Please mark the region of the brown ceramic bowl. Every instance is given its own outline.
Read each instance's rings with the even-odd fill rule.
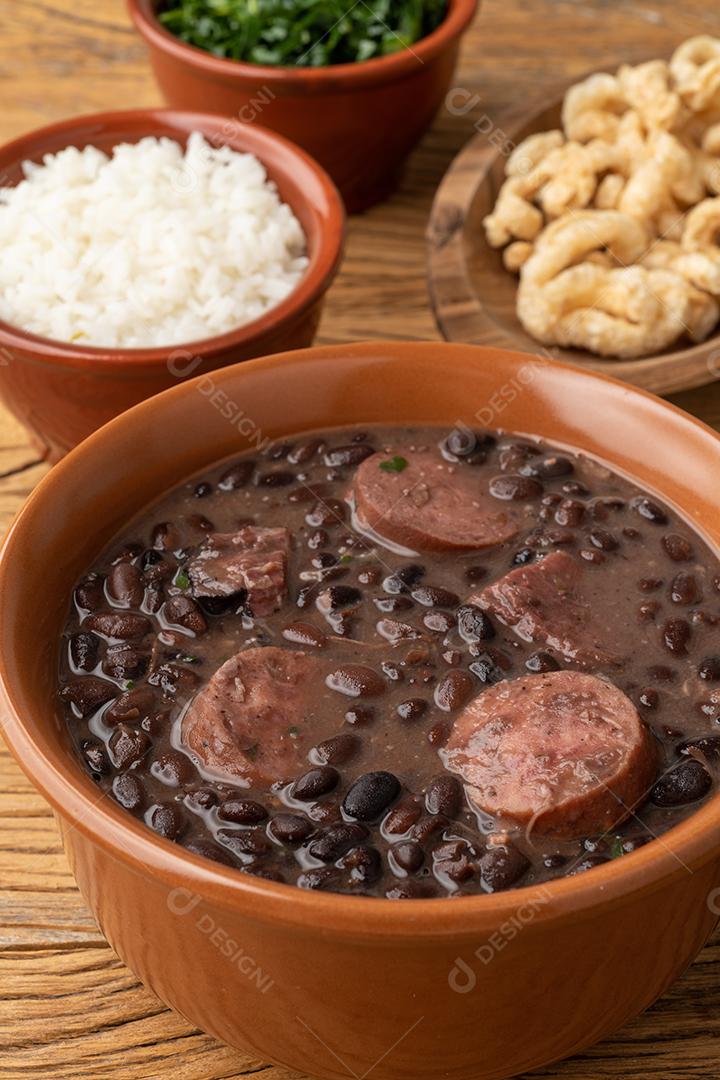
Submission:
[[[258,432],[274,438],[328,425],[402,422],[493,425],[542,436],[599,457],[677,507],[717,550],[720,544],[720,438],[696,420],[654,397],[586,371],[518,354],[455,344],[374,344],[316,349],[258,360],[216,373],[217,390],[253,420],[253,433],[244,438],[197,381],[188,382],[125,413],[77,448],[41,482],[14,524],[0,556],[0,647],[5,735],[17,760],[58,812],[65,847],[83,895],[117,953],[159,997],[203,1029],[253,1054],[331,1080],[371,1075],[374,1080],[500,1080],[580,1050],[607,1035],[651,1004],[690,963],[717,923],[720,876],[720,799],[715,798],[656,842],[585,874],[489,896],[398,902],[305,891],[244,875],[204,860],[161,838],[99,792],[70,748],[54,702],[58,644],[73,583],[122,524],[157,494],[218,459],[242,450]]]
[[[30,431],[43,452],[52,462],[119,412],[193,374],[207,373],[231,363],[312,344],[320,317],[324,296],[340,264],[344,236],[344,210],[338,192],[324,170],[300,148],[261,127],[206,114],[159,109],[110,112],[66,120],[27,134],[0,148],[0,174],[5,185],[17,183],[22,178],[21,163],[26,160],[37,161],[70,145],[82,148],[90,144],[108,152],[119,142],[136,142],[147,136],[168,136],[183,144],[192,131],[199,130],[213,143],[256,154],[301,223],[308,241],[309,267],[295,290],[265,315],[231,332],[180,346],[145,349],[109,349],[77,346],[43,338],[0,321],[0,398]]]
[[[167,103],[178,108],[197,108],[260,123],[297,142],[317,158],[335,180],[350,212],[363,210],[387,197],[398,182],[403,161],[430,125],[447,92],[455,68],[461,37],[476,13],[479,0],[449,0],[449,14],[435,32],[397,54],[360,63],[314,68],[261,66],[220,58],[183,42],[163,28],[155,16],[159,0],[127,0],[133,20],[148,45],[154,73]]]

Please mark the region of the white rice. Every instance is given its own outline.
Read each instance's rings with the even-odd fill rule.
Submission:
[[[235,329],[264,314],[294,291],[308,264],[303,230],[290,208],[282,203],[262,164],[251,154],[212,148],[199,133],[191,134],[186,151],[169,137],[116,146],[111,158],[94,147],[70,148],[44,158],[44,164],[23,163],[24,179],[16,187],[0,189],[0,319],[38,335],[64,342],[105,347],[138,348],[185,344]]]

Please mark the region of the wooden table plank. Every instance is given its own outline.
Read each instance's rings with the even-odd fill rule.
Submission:
[[[105,943],[74,885],[49,808],[0,746],[0,1079],[114,1077],[130,1080],[171,1075],[177,1080],[219,1080],[260,1072],[269,1080],[291,1080],[295,1075],[230,1050],[191,1027],[142,988]],[[425,339],[437,337],[426,294],[424,231],[435,188],[450,161],[480,122],[502,131],[502,113],[522,100],[542,100],[543,87],[585,71],[668,51],[686,35],[720,31],[720,11],[697,0],[678,5],[666,0],[488,0],[467,42],[455,84],[477,97],[472,112],[462,117],[443,113],[411,162],[401,191],[388,203],[350,221],[346,262],[330,296],[319,337],[328,343],[368,338]],[[3,104],[0,133],[3,140],[62,116],[115,106],[118,101],[139,106],[160,101],[145,64],[144,49],[118,0],[0,0],[0,82]],[[534,1075],[559,1080],[718,1080],[720,1073],[720,938],[718,934],[687,973],[653,1009],[592,1051]],[[46,470],[18,424],[0,409],[0,530],[4,528]],[[675,402],[720,429],[720,385],[675,395]]]

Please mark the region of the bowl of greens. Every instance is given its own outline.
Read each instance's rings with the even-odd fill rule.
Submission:
[[[178,108],[200,108],[252,123],[256,121],[298,142],[325,166],[337,184],[350,211],[362,210],[390,195],[399,178],[403,162],[429,126],[450,85],[461,38],[476,13],[479,0],[365,0],[352,6],[345,0],[128,0],[134,22],[149,47],[154,73],[167,103]]]

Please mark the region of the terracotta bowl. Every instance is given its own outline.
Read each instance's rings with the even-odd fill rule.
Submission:
[[[297,289],[264,316],[228,333],[180,346],[145,349],[110,349],[76,346],[39,337],[0,321],[0,398],[31,432],[44,455],[52,462],[119,412],[191,375],[210,372],[228,364],[280,351],[308,346],[313,342],[321,312],[324,296],[340,265],[344,235],[344,210],[338,192],[324,170],[301,149],[264,128],[205,114],[161,109],[148,109],[123,112],[109,112],[62,121],[21,137],[0,148],[0,174],[4,186],[15,184],[22,178],[21,163],[26,160],[41,162],[43,155],[71,146],[95,145],[108,153],[118,142],[136,142],[147,136],[169,136],[184,145],[190,132],[198,129],[215,144],[253,153],[261,160],[283,199],[292,207],[307,236],[310,264]]]
[[[430,125],[447,92],[456,64],[460,40],[478,9],[478,0],[449,0],[449,14],[437,30],[409,48],[385,57],[360,63],[311,68],[263,66],[219,58],[183,42],[163,28],[155,16],[159,0],[127,0],[133,20],[148,45],[154,73],[167,103],[178,108],[197,108],[260,123],[296,141],[320,161],[338,185],[350,212],[363,210],[387,197],[397,184],[403,161]]]
[[[720,798],[713,799],[657,842],[576,877],[489,896],[398,902],[304,891],[244,875],[193,855],[159,837],[99,791],[71,751],[55,706],[57,644],[73,584],[119,527],[157,494],[220,458],[243,450],[259,434],[277,438],[328,425],[402,422],[493,425],[539,435],[597,456],[672,503],[717,550],[720,543],[720,438],[702,424],[651,395],[588,372],[518,354],[468,346],[378,343],[308,350],[246,363],[214,374],[211,392],[200,378],[140,404],[92,436],[59,464],[35,490],[7,537],[0,559],[0,645],[4,733],[19,763],[57,811],[67,853],[80,888],[113,948],[152,991],[202,1029],[254,1055],[330,1080],[370,1074],[375,1080],[500,1080],[580,1050],[617,1029],[652,1003],[694,958],[717,922],[720,875]]]

